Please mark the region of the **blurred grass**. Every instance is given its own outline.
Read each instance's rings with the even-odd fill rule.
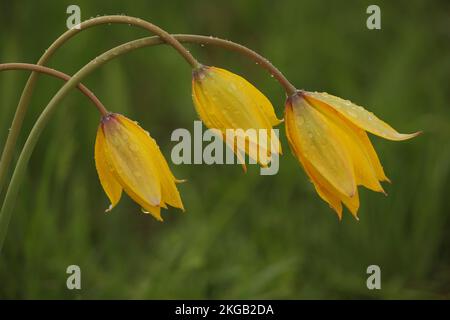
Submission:
[[[382,11],[382,31],[370,31],[365,28],[367,0],[335,4],[327,1],[234,1],[218,3],[206,1],[134,1],[131,5],[116,0],[101,4],[79,0],[83,19],[100,14],[125,13],[155,22],[171,32],[213,35],[243,43],[268,57],[297,85],[308,90],[327,91],[365,106],[402,132],[425,130],[423,135],[413,141],[394,143],[372,138],[393,185],[385,185],[389,197],[362,190],[359,223],[346,213],[341,223],[315,193],[302,170],[287,150],[286,138],[281,138],[286,153],[281,159],[279,175],[260,177],[254,165],[245,176],[239,166],[171,165],[177,177],[189,179],[180,187],[187,214],[172,209],[165,211],[163,224],[143,214],[126,196],[111,214],[103,214],[108,202],[101,189],[94,166],[93,150],[98,114],[77,91],[66,99],[37,146],[14,213],[0,263],[0,298],[289,298],[450,298],[449,211],[448,197],[450,160],[449,91],[449,3],[444,1],[378,1]],[[84,81],[110,109],[138,120],[157,140],[167,159],[174,144],[169,140],[172,130],[183,126],[191,130],[196,115],[190,97],[190,69],[171,48],[161,46],[139,50],[110,63]],[[0,62],[35,62],[50,43],[65,30],[67,1],[56,2],[0,2]],[[125,26],[103,26],[79,34],[55,56],[49,65],[71,74],[98,54],[116,45],[146,35],[144,31]],[[270,97],[278,114],[282,115],[284,96],[274,80],[245,58],[210,47],[189,47],[202,62],[224,67],[244,75]],[[9,125],[28,74],[21,72],[6,72],[0,76],[0,144],[4,143]],[[42,75],[36,89],[24,129],[27,133],[39,113],[62,83]],[[380,265],[382,272],[382,291],[369,291],[366,287],[366,267],[371,264]],[[66,290],[66,267],[72,264],[80,265],[82,272],[82,291]]]

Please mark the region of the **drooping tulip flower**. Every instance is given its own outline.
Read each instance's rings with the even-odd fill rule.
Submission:
[[[179,193],[175,184],[177,181],[171,172],[166,161],[154,139],[136,123],[121,115],[112,113],[102,117],[97,133],[95,148],[95,163],[101,184],[111,203],[108,212],[119,202],[123,190],[139,205],[145,213],[151,213],[156,219],[161,220],[160,207],[165,208],[169,205],[184,210]]]
[[[202,121],[208,128],[219,130],[225,142],[230,145],[230,141],[225,141],[226,129],[234,129],[237,136],[242,135],[242,130],[254,129],[258,130],[263,129],[268,133],[262,139],[246,136],[246,146],[236,145],[236,141],[231,141],[233,149],[238,157],[245,152],[250,156],[258,154],[258,159],[254,159],[264,166],[270,161],[271,151],[281,154],[281,147],[277,136],[272,128],[281,122],[276,116],[272,104],[257,88],[240,76],[220,68],[207,66],[203,66],[193,71],[192,90],[193,101],[197,112]]]
[[[409,134],[401,134],[367,110],[348,101],[325,93],[300,91],[287,99],[285,114],[286,132],[292,151],[301,164],[314,185],[319,196],[333,208],[341,219],[342,215],[342,202],[356,218],[359,205],[359,199],[357,186],[362,185],[374,191],[385,193],[379,181],[389,181],[381,165],[377,155],[367,135],[366,131],[386,139],[396,141],[409,139],[417,136],[420,132]]]

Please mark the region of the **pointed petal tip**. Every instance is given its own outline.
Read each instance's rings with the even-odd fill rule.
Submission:
[[[411,139],[416,137],[422,134],[424,132],[422,131],[418,131],[413,133],[407,134],[403,134],[399,133],[396,138],[397,139],[391,139],[389,140],[399,141],[403,141]]]
[[[160,214],[157,215],[149,211],[148,211],[141,207],[141,212],[145,214],[149,214],[153,216],[157,221],[163,222],[163,220]]]
[[[283,118],[279,119],[279,123],[283,123],[285,120],[286,119]]]
[[[111,212],[111,211],[114,207],[114,205],[112,204],[108,205],[110,206],[103,212],[107,213]]]

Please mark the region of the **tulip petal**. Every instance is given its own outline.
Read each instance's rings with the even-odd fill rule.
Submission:
[[[153,154],[148,150],[146,140],[136,134],[135,131],[131,130],[125,126],[122,120],[123,116],[115,114],[110,116],[102,122],[102,126],[106,141],[108,161],[113,167],[117,178],[123,187],[126,193],[145,209],[150,211],[148,207],[158,207],[161,203],[161,189],[158,172],[153,160]],[[139,125],[134,124],[135,128]]]
[[[336,137],[336,133],[333,126],[327,118],[318,111],[308,104],[304,98],[300,96],[293,96],[287,104],[285,117],[286,121],[286,129],[292,143],[295,147],[295,154],[302,154],[315,169],[333,186],[341,193],[350,197],[354,195],[356,191],[356,183],[351,160],[347,151],[342,145],[340,140]]]
[[[109,211],[116,206],[119,201],[121,197],[122,191],[122,187],[119,182],[115,178],[111,167],[107,161],[106,151],[105,146],[105,138],[101,126],[98,127],[97,134],[95,144],[95,163],[100,182],[111,203],[110,207],[105,211]]]
[[[333,188],[326,189],[326,184],[322,182],[323,178],[318,173],[314,173],[314,170],[307,160],[300,156],[299,159],[304,169],[314,186],[316,191],[323,200],[328,203],[331,208],[335,210],[340,220],[342,219],[342,208],[341,199],[337,193],[333,193]]]
[[[420,134],[422,132],[418,132],[410,134],[402,134],[398,132],[386,123],[378,118],[372,113],[357,105],[351,102],[329,94],[328,93],[308,92],[304,92],[304,95],[310,98],[309,101],[314,104],[314,100],[320,101],[327,104],[357,126],[364,130],[389,140],[397,141],[410,139]]]
[[[184,210],[180,195],[175,184],[176,180],[171,171],[155,140],[150,137],[149,133],[129,119],[125,117],[118,115],[121,122],[126,128],[136,136],[138,140],[142,142],[149,153],[153,155],[156,166],[159,179],[161,183],[162,199],[163,203],[166,203],[173,207],[179,208]]]
[[[380,184],[376,170],[373,164],[372,155],[368,149],[367,141],[363,140],[364,131],[349,121],[338,112],[327,104],[317,100],[314,100],[307,96],[304,98],[315,108],[325,116],[334,126],[334,130],[336,133],[336,137],[340,138],[343,146],[347,149],[347,151],[351,158],[355,174],[357,184],[362,185],[374,191],[381,192],[385,192]]]
[[[303,166],[308,175],[312,181],[320,197],[324,200],[335,210],[340,220],[342,217],[342,207],[341,203],[342,201],[350,211],[355,218],[359,220],[357,214],[359,207],[359,198],[358,189],[355,190],[355,194],[351,197],[341,193],[332,186],[316,169],[307,159],[303,159]]]
[[[390,180],[386,175],[375,150],[366,132],[362,130],[360,131],[359,132],[360,138],[365,147],[367,153],[370,159],[376,175],[378,180],[381,181],[385,181],[390,182]]]
[[[235,87],[231,87],[233,93],[245,93],[246,96],[241,95],[244,99],[248,97],[250,100],[249,107],[251,107],[253,113],[257,113],[261,110],[266,118],[269,122],[271,126],[275,126],[281,123],[283,121],[278,119],[274,111],[273,106],[267,97],[263,94],[252,84],[242,77],[238,75],[221,68],[213,67],[211,68],[217,72],[217,73],[222,75],[225,82],[233,83],[237,86]],[[240,91],[238,92],[234,92],[236,87]]]
[[[160,207],[150,206],[147,205],[146,208],[142,208],[142,210],[141,211],[146,214],[150,214],[155,217],[158,221],[163,221],[162,217],[161,216],[160,209],[161,209]]]
[[[214,67],[205,67],[195,71],[192,82],[192,87],[194,104],[199,115],[207,127],[219,129],[224,132],[227,129],[268,129],[282,122],[276,116],[272,104],[261,92],[245,79],[235,74],[223,69]]]
[[[241,164],[242,167],[245,174],[247,171],[247,169],[245,161],[245,154],[246,150],[242,150],[236,140],[235,135],[227,135],[222,134],[221,136],[227,147],[233,151],[236,156],[237,162],[237,163]]]
[[[251,129],[257,130],[264,129],[268,132],[273,132],[272,126],[280,123],[281,121],[277,119],[272,105],[268,99],[257,89],[245,79],[237,75],[226,70],[214,67],[202,67],[201,69],[194,71],[192,84],[193,96],[193,101],[199,116],[208,128],[213,129],[218,129],[222,134],[222,139],[226,140],[227,129],[231,129],[236,130],[240,129],[245,131]],[[269,141],[261,141],[245,137],[245,149],[241,146],[235,146],[229,141],[225,141],[232,149],[236,153],[239,151],[245,151],[252,159],[259,150],[262,156],[258,156],[256,160],[263,166],[268,164],[267,155],[263,155],[262,152],[267,152],[268,146],[278,146],[277,150],[281,155],[281,147],[277,136],[274,133],[272,136],[265,138]],[[242,139],[243,135],[236,131],[235,135]],[[242,154],[236,154],[239,160],[243,160]],[[242,161],[243,166],[245,171],[245,163]]]
[[[340,220],[342,219],[342,206],[341,202],[343,202],[350,211],[355,218],[358,219],[357,214],[359,207],[359,200],[358,189],[353,197],[349,197],[341,193],[328,182],[316,169],[301,153],[296,153],[296,156],[313,184],[319,196],[333,208],[337,214]],[[292,142],[288,134],[288,139],[292,145]]]

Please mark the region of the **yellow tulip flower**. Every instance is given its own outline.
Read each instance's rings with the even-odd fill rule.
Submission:
[[[184,210],[179,193],[175,184],[177,181],[171,172],[166,161],[154,139],[136,123],[119,114],[108,114],[102,118],[97,133],[95,148],[95,163],[101,184],[111,203],[108,212],[119,202],[123,190],[137,203],[141,206],[144,213],[151,213],[156,219],[161,221],[160,208],[165,208],[169,205]]]
[[[281,147],[277,136],[272,128],[281,122],[276,116],[272,104],[256,87],[240,76],[220,68],[207,66],[203,66],[193,71],[192,87],[194,104],[199,117],[208,128],[218,130],[227,144],[231,147],[243,164],[240,154],[246,153],[264,166],[270,161],[271,150],[281,155]],[[242,131],[250,129],[265,129],[267,133],[264,138],[244,137],[246,142],[243,148],[234,141],[227,141],[225,137],[227,129],[233,129],[237,136],[243,136]],[[253,155],[258,155],[256,160]]]
[[[359,206],[359,199],[357,186],[361,185],[378,192],[385,193],[379,181],[389,181],[384,172],[377,155],[367,135],[366,131],[384,138],[396,141],[409,139],[417,136],[420,132],[409,134],[401,134],[367,110],[348,101],[325,93],[300,91],[287,99],[285,114],[286,132],[292,151],[301,164],[314,185],[319,196],[333,208],[341,220],[342,214],[342,203],[347,207],[356,219]]]

